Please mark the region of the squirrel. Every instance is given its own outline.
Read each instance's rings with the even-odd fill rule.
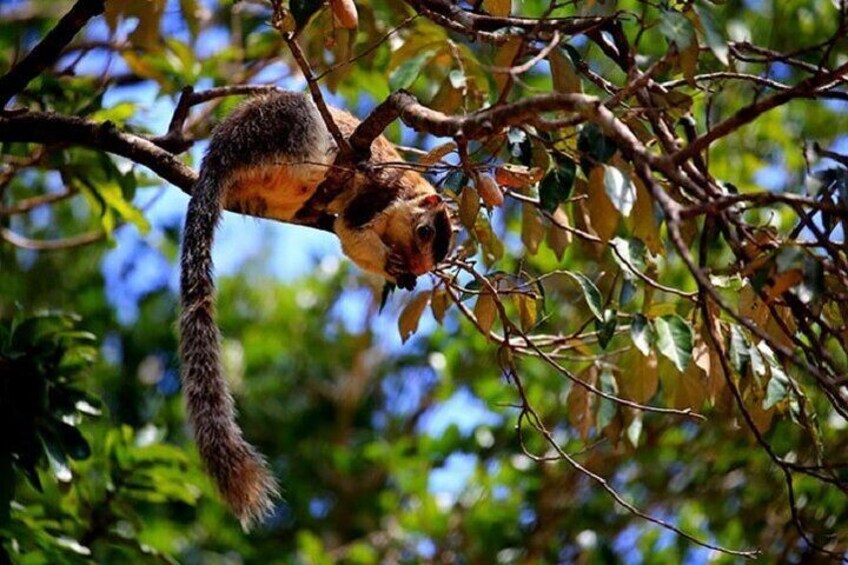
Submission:
[[[293,221],[320,184],[335,159],[338,148],[313,100],[304,94],[280,91],[246,100],[214,129],[187,211],[181,254],[181,295],[180,346],[183,386],[190,419],[202,461],[226,502],[245,527],[271,513],[278,489],[263,457],[245,439],[235,417],[234,402],[222,372],[220,357],[220,337],[215,318],[213,269],[211,253],[215,231],[223,209],[264,218]],[[430,271],[447,255],[453,231],[445,202],[430,183],[415,171],[397,166],[403,162],[395,147],[382,135],[373,142],[368,168],[377,171],[369,176],[357,171],[349,184],[327,206],[333,232],[339,237],[343,252],[362,269],[377,274],[405,289],[413,289],[416,277]],[[349,138],[359,121],[347,112],[329,106],[330,114],[344,136]]]

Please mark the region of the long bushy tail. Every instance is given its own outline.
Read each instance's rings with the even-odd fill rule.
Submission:
[[[180,326],[181,334],[182,383],[197,444],[203,461],[226,501],[245,527],[267,516],[273,508],[273,498],[277,496],[277,487],[262,456],[244,439],[235,418],[234,402],[222,373],[220,358],[220,335],[215,321],[214,288],[211,252],[214,235],[221,213],[222,184],[216,174],[203,170],[188,208],[181,255],[181,289],[182,313]]]

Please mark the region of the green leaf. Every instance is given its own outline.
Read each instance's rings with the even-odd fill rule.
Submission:
[[[803,282],[792,289],[792,292],[796,294],[803,303],[807,304],[818,298],[824,290],[824,266],[822,261],[808,256],[805,260],[803,274]]]
[[[672,314],[657,318],[654,323],[657,334],[657,346],[659,351],[672,362],[681,373],[685,370],[691,358],[694,345],[693,331],[687,322],[680,315]]]
[[[406,89],[412,86],[418,76],[426,63],[431,59],[435,52],[432,50],[426,50],[421,53],[405,61],[392,71],[388,79],[389,86],[391,90],[397,90]]]
[[[308,22],[311,17],[323,4],[323,2],[316,0],[290,0],[290,7],[291,13],[296,23],[298,29],[303,28]]]
[[[694,28],[689,20],[681,13],[671,10],[663,10],[659,28],[660,31],[668,40],[676,45],[679,51],[683,51],[690,46],[694,38]]]
[[[583,155],[580,162],[581,167],[587,175],[595,164],[602,164],[609,160],[615,153],[617,148],[613,140],[602,133],[599,127],[593,123],[589,123],[582,128],[578,137],[577,148]]]
[[[613,309],[606,309],[603,313],[603,320],[595,320],[595,328],[598,334],[598,341],[602,349],[605,349],[615,334],[615,330],[617,325],[617,312]]]
[[[789,398],[790,388],[789,378],[777,360],[775,354],[765,342],[761,341],[755,348],[766,362],[768,366],[771,377],[766,388],[766,395],[762,406],[764,410],[768,410],[777,404]]]
[[[624,278],[619,293],[619,305],[624,306],[630,304],[634,296],[637,294],[638,288],[634,282],[628,278]]]
[[[636,189],[629,177],[616,167],[606,165],[604,168],[604,184],[606,193],[614,207],[625,217],[629,216],[632,209],[636,202]]]
[[[704,31],[707,45],[719,61],[725,66],[729,65],[729,49],[726,41],[718,28],[718,26],[710,10],[695,6],[694,9],[699,18]]]
[[[620,237],[616,237],[610,241],[611,245],[615,248],[612,255],[614,259],[619,266],[625,279],[629,281],[637,280],[636,272],[642,272],[646,269],[648,261],[648,254],[645,244],[639,239],[625,239]]]
[[[631,338],[634,344],[641,353],[646,356],[650,353],[652,337],[651,334],[651,328],[648,320],[643,314],[635,314],[631,323]]]
[[[740,327],[732,323],[731,327],[729,352],[731,363],[737,372],[741,375],[745,375],[750,363],[750,354],[748,342]]]
[[[566,157],[556,158],[557,166],[550,170],[541,182],[539,190],[540,202],[541,207],[545,212],[553,213],[561,203],[565,201],[570,196],[575,178],[576,168],[574,161]]]
[[[634,447],[638,447],[639,439],[642,432],[643,425],[641,413],[637,412],[634,417],[626,432],[628,439],[633,446]]]
[[[56,431],[62,443],[62,447],[69,457],[75,460],[84,460],[91,456],[91,450],[87,441],[78,429],[63,422],[59,422],[56,426]]]
[[[617,408],[615,402],[604,398],[601,398],[598,404],[598,410],[596,418],[596,426],[598,431],[605,429],[613,420],[616,414]],[[613,374],[609,369],[605,369],[600,376],[600,389],[604,392],[613,395],[617,395],[617,385]]]
[[[587,303],[592,313],[598,321],[603,321],[604,319],[602,312],[603,306],[601,295],[598,289],[592,281],[580,273],[566,271],[566,273],[576,280],[580,286],[582,290]]]

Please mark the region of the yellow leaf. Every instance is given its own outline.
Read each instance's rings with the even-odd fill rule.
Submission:
[[[455,142],[450,141],[432,149],[419,160],[419,164],[429,167],[434,165],[447,155],[458,148]]]
[[[769,283],[765,290],[769,300],[772,301],[783,294],[783,293],[799,284],[803,281],[803,273],[801,269],[791,269],[774,277]]]
[[[416,295],[404,308],[399,317],[398,323],[399,331],[402,341],[405,342],[417,331],[420,319],[427,304],[430,296],[430,292],[421,292]]]
[[[509,16],[511,11],[511,0],[483,0],[483,6],[492,16],[501,17]]]
[[[763,409],[761,399],[754,395],[750,395],[746,397],[743,403],[754,424],[754,427],[758,430],[760,434],[764,434],[769,431],[775,411],[773,407],[767,410]],[[753,440],[753,434],[751,436]]]
[[[484,216],[478,216],[474,229],[474,234],[481,245],[483,249],[483,261],[486,266],[490,266],[496,261],[503,257],[504,249],[503,243],[493,231],[489,220]]]
[[[443,321],[445,313],[449,305],[449,297],[447,293],[444,289],[440,289],[433,292],[431,299],[431,308],[433,315],[437,322],[441,324]]]
[[[151,0],[141,1],[137,0],[129,3],[138,7],[134,11],[129,14],[125,13],[125,17],[132,14],[138,18],[138,23],[135,29],[128,37],[132,44],[152,50],[157,50],[160,46],[159,26],[164,10],[165,0]]]
[[[566,405],[568,413],[568,420],[571,425],[578,430],[579,434],[584,441],[588,439],[591,430],[594,426],[594,419],[593,404],[594,394],[589,391],[585,388],[575,383],[571,383],[571,387],[566,400]],[[595,365],[591,365],[576,376],[582,381],[594,385],[597,380],[597,369]]]
[[[499,46],[494,61],[494,66],[500,68],[512,68],[516,56],[524,41],[519,37],[513,36],[504,43]],[[498,93],[502,91],[509,77],[509,73],[498,72],[494,72],[494,79]]]
[[[647,317],[652,318],[668,315],[676,314],[677,310],[677,304],[672,302],[662,303],[652,304],[645,313]]]
[[[682,374],[671,371],[668,372],[669,379],[665,383],[667,384],[672,383],[670,387],[674,393],[671,400],[671,404],[675,407],[681,409],[690,408],[696,411],[700,410],[708,394],[708,380],[702,370],[695,363],[690,362],[686,369]]]
[[[553,214],[553,221],[549,229],[547,240],[548,245],[554,252],[558,260],[562,260],[566,248],[571,244],[573,237],[571,232],[558,226],[566,226],[570,227],[569,217],[561,205]]]
[[[480,207],[480,200],[477,192],[472,186],[465,186],[462,191],[460,198],[459,216],[462,223],[469,229],[473,229]]]
[[[489,292],[485,292],[479,295],[474,310],[474,314],[481,329],[485,334],[489,334],[497,315],[497,306],[494,296]]]
[[[740,315],[750,318],[758,327],[763,327],[767,321],[769,314],[768,306],[762,301],[759,298],[750,284],[742,288],[740,293],[739,308]]]
[[[623,397],[639,403],[647,403],[656,393],[659,384],[658,365],[656,356],[654,352],[650,352],[648,356],[644,356],[639,350],[634,347],[624,357],[621,364],[621,371],[616,372],[620,393]]]
[[[698,44],[697,37],[693,35],[690,45],[683,51],[679,53],[679,64],[684,77],[689,85],[693,87],[697,86],[694,78],[697,67],[698,59],[700,52],[700,48]]]
[[[634,236],[642,240],[650,251],[654,254],[661,254],[663,248],[660,240],[658,223],[654,214],[653,200],[643,182],[635,174],[632,179],[636,187],[637,199],[633,211],[630,216],[633,223],[632,231]]]
[[[548,58],[550,63],[554,90],[564,93],[582,93],[582,84],[571,59],[560,48],[555,48],[550,54]]]
[[[793,336],[797,330],[797,326],[795,318],[789,308],[785,306],[775,306],[777,317],[771,316],[769,317],[765,326],[765,331],[778,343],[786,347],[793,348],[794,344],[791,339],[790,335],[787,335],[787,331]],[[778,316],[783,323],[782,324],[777,320]]]
[[[544,236],[545,229],[536,210],[532,205],[525,203],[522,208],[522,241],[527,251],[530,255],[534,255],[538,252],[539,244]]]
[[[697,367],[706,375],[710,375],[711,369],[709,350],[705,343],[699,339],[697,339],[692,352],[692,361],[696,367]]]
[[[605,170],[603,166],[595,166],[591,171],[589,176],[587,205],[589,217],[593,231],[605,242],[609,241],[615,234],[620,218],[620,214],[607,197],[605,187]]]
[[[532,329],[536,321],[537,315],[537,308],[536,299],[530,296],[523,294],[515,294],[513,297],[514,302],[519,312],[519,317],[522,330],[526,332]]]
[[[459,109],[462,102],[463,90],[454,87],[449,77],[446,77],[442,82],[440,87],[430,102],[429,106],[435,110],[448,114],[453,114]]]

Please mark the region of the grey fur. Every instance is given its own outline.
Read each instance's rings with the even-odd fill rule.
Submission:
[[[248,214],[263,215],[268,205],[264,199],[226,201],[227,190],[240,170],[274,164],[288,164],[301,175],[323,175],[334,157],[336,147],[311,99],[302,94],[282,92],[251,99],[239,107],[215,129],[187,213],[181,256],[181,298],[183,310],[180,325],[183,386],[190,418],[202,460],[226,501],[245,526],[272,512],[277,487],[262,456],[244,439],[235,418],[234,402],[222,372],[220,360],[220,337],[215,321],[213,269],[211,251],[223,204]],[[394,278],[403,288],[413,288],[416,276],[400,271],[387,273],[396,260],[373,226],[388,209],[408,210],[421,195],[400,186],[398,173],[386,173],[385,182],[360,188],[361,194],[348,190],[334,201],[340,214],[332,228],[342,241],[344,251],[362,268]],[[435,217],[436,239],[431,251],[436,262],[444,258],[451,233],[447,212],[442,208]],[[410,221],[409,238],[413,239],[414,226]],[[390,147],[391,158],[399,158]]]
[[[266,162],[282,154],[295,159],[311,159],[314,151],[326,151],[326,142],[316,109],[304,95],[291,93],[281,93],[254,99],[240,107],[216,128],[188,209],[181,254],[181,298],[183,311],[180,326],[183,387],[196,440],[203,461],[225,499],[244,525],[263,518],[273,509],[273,499],[277,494],[277,487],[261,455],[245,441],[235,419],[234,403],[221,369],[220,356],[220,337],[215,321],[213,269],[211,251],[229,176],[237,169]]]

